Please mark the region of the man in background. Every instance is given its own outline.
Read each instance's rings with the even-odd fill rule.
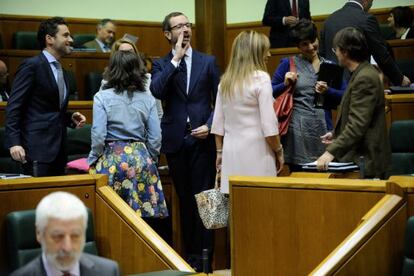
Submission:
[[[97,52],[110,52],[111,50],[112,45],[115,39],[116,27],[115,23],[110,19],[102,19],[97,25],[97,31],[96,29],[97,34],[95,39],[85,43],[83,46],[85,48],[89,48],[96,49]]]
[[[202,271],[202,250],[207,248],[211,259],[213,251],[213,232],[204,228],[198,212],[194,195],[200,192],[213,187],[215,178],[215,151],[214,136],[210,135],[213,113],[212,105],[216,98],[219,80],[219,73],[215,57],[194,50],[190,44],[192,35],[191,24],[186,16],[179,12],[173,12],[166,16],[163,22],[164,35],[171,45],[171,51],[165,56],[153,62],[152,70],[152,78],[150,89],[154,96],[165,103],[164,113],[161,121],[162,135],[162,143],[161,152],[166,154],[169,170],[178,195],[180,200],[181,226],[183,236],[185,255],[187,262],[198,271]]]
[[[6,65],[1,59],[0,61],[0,101],[8,101],[9,96],[8,83],[8,70]]]
[[[36,227],[36,236],[38,241],[42,247],[42,255],[34,259],[29,263],[12,273],[11,276],[35,275],[56,276],[54,275],[71,276],[91,276],[95,275],[106,276],[116,276],[120,275],[118,264],[112,260],[88,254],[83,252],[86,239],[86,232],[88,216],[86,207],[82,201],[72,194],[65,192],[55,192],[48,195],[41,200],[37,206],[35,223]]]
[[[367,14],[372,5],[373,0],[350,0],[342,8],[336,11],[325,21],[323,30],[321,32],[320,54],[327,59],[337,62],[337,57],[332,51],[333,38],[340,30],[346,27],[352,27],[356,28],[363,33],[367,41],[370,52],[378,65],[383,72],[390,80],[395,85],[409,86],[410,82],[410,79],[402,74],[402,73],[388,51],[385,41],[381,35],[379,26],[377,20],[373,14]]]
[[[67,158],[66,153],[66,146],[67,126],[74,127],[83,127],[87,118],[78,112],[72,113],[67,111],[69,97],[67,81],[64,77],[63,70],[59,60],[64,56],[70,54],[71,50],[70,46],[73,41],[66,23],[62,17],[54,17],[41,22],[37,35],[38,41],[43,50],[39,55],[24,60],[17,70],[6,110],[6,146],[9,150],[11,156],[14,160],[22,163],[24,173],[30,175],[41,176],[64,175]]]
[[[275,48],[290,47],[296,46],[294,42],[290,40],[289,35],[289,28],[297,23],[299,19],[304,18],[311,20],[310,8],[309,4],[309,0],[268,0],[265,9],[262,21],[263,25],[271,27],[269,38],[271,44],[271,48]]]

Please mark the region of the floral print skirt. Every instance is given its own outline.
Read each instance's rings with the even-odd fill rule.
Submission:
[[[109,177],[108,183],[127,204],[142,217],[164,217],[168,216],[168,212],[160,179],[156,165],[152,160],[144,143],[140,142],[134,142],[116,141],[105,144],[104,154],[98,160],[95,167],[95,171],[91,171],[91,173],[107,174]]]

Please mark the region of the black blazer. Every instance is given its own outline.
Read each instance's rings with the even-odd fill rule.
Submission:
[[[24,60],[17,70],[16,75],[6,110],[6,147],[9,148],[16,145],[22,145],[26,152],[26,160],[31,161],[36,160],[42,162],[49,163],[54,160],[62,147],[65,148],[66,138],[66,126],[71,126],[71,113],[67,112],[68,98],[68,92],[61,107],[59,103],[59,96],[58,87],[52,71],[46,58],[42,53],[37,56]],[[65,80],[67,88],[69,86]]]
[[[283,24],[283,17],[292,15],[291,7],[289,0],[268,0],[265,9],[262,21],[262,24],[266,26],[270,26],[271,28],[269,37],[272,48],[276,48],[296,46],[290,42],[289,37],[289,27],[284,25]],[[304,18],[311,19],[310,11],[309,6],[309,0],[298,0],[299,18]]]
[[[365,36],[371,53],[381,69],[394,85],[399,85],[402,83],[403,75],[388,51],[385,41],[381,35],[380,28],[375,16],[367,13],[356,3],[348,2],[340,9],[336,11],[325,21],[323,30],[321,32],[320,54],[327,59],[337,62],[337,59],[335,55],[332,51],[333,38],[337,32],[346,27],[354,27],[360,30]]]

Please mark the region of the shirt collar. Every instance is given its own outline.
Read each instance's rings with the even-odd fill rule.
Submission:
[[[407,36],[410,30],[410,28],[407,28],[407,29],[403,34],[401,37],[401,39],[406,39]]]
[[[110,49],[109,46],[108,46],[101,41],[97,38],[95,39],[96,41],[99,45],[102,50]]]
[[[362,8],[360,9],[364,10],[364,8],[362,4],[356,1],[351,0],[347,1],[350,3],[355,3],[357,4]]]
[[[45,254],[43,251],[42,255],[42,259],[46,273],[47,276],[62,276],[63,272],[58,270],[48,264],[47,259]],[[69,274],[75,276],[80,276],[80,270],[79,261],[75,263],[75,265],[67,272],[71,273]]]
[[[49,63],[49,64],[54,62],[58,62],[56,58],[46,50],[43,50],[42,52],[44,56],[45,56]]]

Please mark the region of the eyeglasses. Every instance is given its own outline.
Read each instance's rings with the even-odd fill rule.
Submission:
[[[174,26],[170,27],[170,30],[175,30],[173,29],[179,30],[183,28],[184,27],[188,28],[188,29],[192,27],[192,23],[183,23],[185,24],[179,23],[181,24],[178,24]]]

